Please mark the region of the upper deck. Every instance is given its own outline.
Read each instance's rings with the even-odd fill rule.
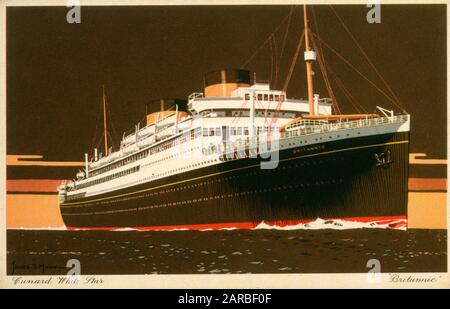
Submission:
[[[279,116],[286,112],[295,112],[305,114],[309,112],[309,104],[307,100],[301,99],[287,98],[286,93],[280,90],[271,90],[269,83],[258,83],[248,87],[239,87],[231,92],[231,96],[211,96],[205,97],[203,93],[194,93],[189,96],[188,107],[191,112],[196,113],[201,113],[207,111],[223,112],[227,111],[231,111],[231,115],[225,113],[222,115],[236,116],[239,111],[245,110],[250,111],[251,105],[252,95],[255,101],[255,113],[263,111],[272,117],[277,109],[280,113]],[[331,102],[324,100],[320,100],[318,108],[320,114],[332,114]]]

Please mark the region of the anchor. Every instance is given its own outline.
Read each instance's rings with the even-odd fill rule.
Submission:
[[[387,152],[382,152],[379,154],[374,154],[374,155],[376,162],[376,166],[379,167],[387,168],[393,162],[391,159],[391,154],[390,150],[385,151]]]

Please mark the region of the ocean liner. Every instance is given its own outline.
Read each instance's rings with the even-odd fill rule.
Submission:
[[[304,60],[306,64],[308,100],[287,98],[286,87],[280,90],[271,89],[269,83],[251,82],[250,72],[243,69],[230,69],[214,71],[206,74],[204,80],[204,92],[191,94],[187,101],[161,99],[161,110],[147,115],[144,127],[137,125],[132,133],[124,135],[117,150],[108,149],[106,115],[104,121],[104,153],[85,154],[85,166],[72,181],[65,182],[59,187],[60,209],[67,229],[106,229],[129,228],[148,230],[189,229],[254,228],[261,223],[280,226],[307,222],[319,218],[371,222],[392,222],[406,219],[410,117],[406,112],[398,114],[377,106],[378,114],[334,114],[333,99],[321,98],[314,93],[312,64],[321,57],[311,45],[306,5],[303,9],[305,30],[300,40],[305,42]],[[105,95],[103,95],[103,106],[105,111]]]

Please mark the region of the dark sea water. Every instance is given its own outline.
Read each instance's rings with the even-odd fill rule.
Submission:
[[[367,272],[366,264],[369,259],[379,259],[382,272],[445,272],[447,265],[447,232],[443,230],[417,230],[371,229],[366,228],[338,230],[331,229],[313,230],[272,230],[268,229],[254,230],[186,231],[154,232],[126,231],[74,231],[52,230],[8,230],[7,235],[7,275],[54,275],[67,273],[66,264],[69,259],[78,259],[81,264],[81,275],[106,274],[197,274],[220,273],[304,273]]]

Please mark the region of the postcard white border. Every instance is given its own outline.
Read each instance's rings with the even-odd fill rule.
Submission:
[[[244,288],[339,288],[450,288],[448,270],[450,266],[450,261],[447,253],[448,265],[446,273],[397,273],[403,278],[436,278],[431,282],[426,283],[400,282],[391,282],[393,273],[383,273],[380,283],[369,283],[367,274],[350,274],[346,273],[332,274],[256,274],[246,275],[242,274],[174,275],[103,275],[81,276],[79,284],[58,284],[58,276],[6,276],[6,160],[6,16],[6,6],[65,6],[68,1],[58,0],[5,0],[0,3],[0,21],[1,25],[0,40],[0,126],[1,133],[0,144],[0,162],[1,168],[0,189],[0,205],[1,209],[0,230],[0,264],[0,288],[64,288],[68,289],[79,288],[181,288],[186,289],[211,288],[215,289]],[[369,2],[356,0],[334,1],[317,0],[313,1],[289,1],[259,0],[255,1],[223,0],[128,0],[110,0],[106,1],[96,0],[80,0],[81,5],[103,5],[107,6],[114,5],[264,5],[273,4],[277,5],[288,4],[365,4]],[[417,1],[413,0],[383,0],[381,4],[448,4],[446,0]],[[450,149],[450,111],[448,98],[450,90],[450,85],[447,73],[447,156]],[[14,280],[19,277],[32,280],[47,280],[52,277],[50,284],[15,284]],[[450,27],[448,22],[450,14],[450,9],[447,5],[447,72],[449,72],[450,64],[449,39]],[[104,282],[96,285],[82,283],[89,277],[100,279]],[[447,228],[447,251],[450,246],[449,233]],[[449,202],[447,199],[447,223],[450,216],[448,209]]]

